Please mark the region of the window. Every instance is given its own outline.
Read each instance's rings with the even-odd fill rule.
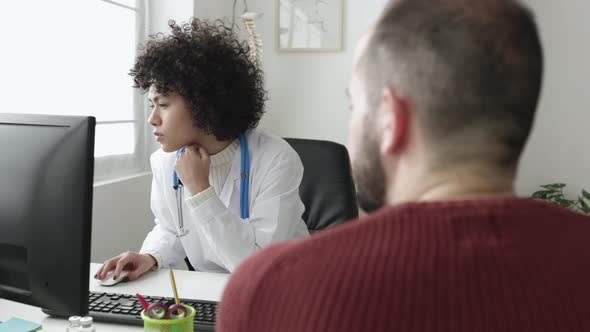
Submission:
[[[107,180],[148,170],[148,140],[151,136],[147,131],[145,97],[132,88],[132,79],[128,74],[135,60],[138,43],[145,42],[145,9],[142,0],[36,0],[31,1],[15,1],[1,5],[0,18],[3,35],[3,49],[0,64],[3,112],[72,115],[93,115],[97,120],[95,150],[95,181]]]

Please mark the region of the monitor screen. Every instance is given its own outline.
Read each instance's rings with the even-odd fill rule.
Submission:
[[[70,116],[58,116],[0,113],[0,297],[40,307],[60,315],[86,314],[88,304],[89,267],[91,230],[95,121],[94,117]]]

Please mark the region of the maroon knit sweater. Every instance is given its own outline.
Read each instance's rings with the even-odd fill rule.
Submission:
[[[466,201],[415,203],[385,208],[366,218],[317,234],[306,240],[275,245],[258,253],[239,266],[227,285],[218,312],[217,331],[226,332],[344,331],[464,332],[590,331],[590,218],[545,203],[522,199],[494,199]]]

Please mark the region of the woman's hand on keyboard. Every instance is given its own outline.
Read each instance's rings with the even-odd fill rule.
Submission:
[[[156,264],[155,258],[148,254],[141,254],[134,252],[126,252],[105,261],[96,273],[94,277],[101,280],[105,278],[108,272],[114,270],[115,272],[115,279],[118,279],[122,271],[125,270],[129,272],[126,277],[129,281],[134,280],[148,271]]]

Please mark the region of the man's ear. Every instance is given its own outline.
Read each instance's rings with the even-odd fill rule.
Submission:
[[[386,87],[383,91],[377,119],[378,129],[380,136],[380,151],[382,155],[391,155],[403,150],[406,145],[408,139],[410,127],[410,120],[408,103],[401,97],[400,97],[392,87]]]

